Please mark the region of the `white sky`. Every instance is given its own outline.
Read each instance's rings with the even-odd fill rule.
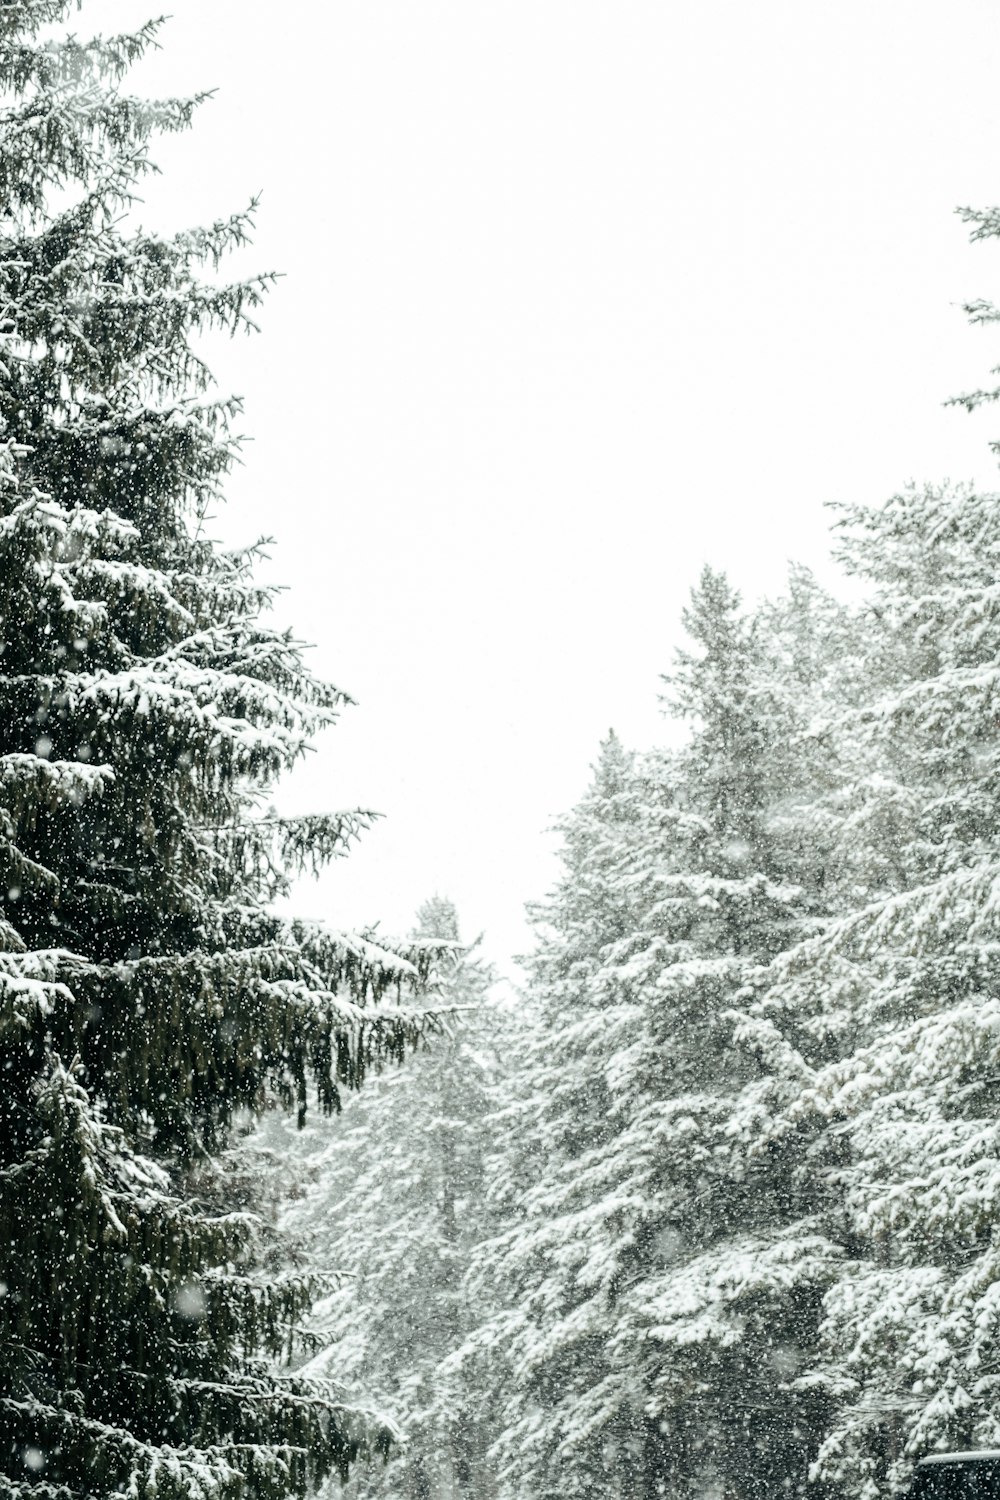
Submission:
[[[687,591],[705,560],[726,567],[749,597],[779,587],[790,556],[826,571],[826,500],[883,498],[910,478],[996,478],[986,438],[1000,432],[1000,410],[973,419],[940,403],[983,382],[1000,357],[1000,332],[968,329],[957,303],[1000,293],[1000,246],[970,247],[952,208],[1000,201],[1000,29],[993,0],[603,0],[287,0],[178,0],[142,86],[173,92],[218,87],[190,136],[161,143],[163,178],[148,193],[147,221],[170,228],[221,216],[263,191],[256,246],[240,267],[286,272],[263,317],[264,337],[212,350],[221,385],[246,395],[245,428],[254,438],[215,530],[228,543],[265,531],[277,539],[270,575],[288,584],[280,615],[316,645],[312,664],[360,700],[281,794],[290,811],[377,806],[387,817],[350,859],[297,894],[299,912],[349,926],[380,917],[385,931],[405,931],[428,894],[449,894],[500,960],[526,944],[521,903],[544,892],[555,870],[546,826],[582,793],[597,743],[609,725],[639,746],[662,734],[655,698]],[[79,31],[125,25],[150,13],[138,0],[86,0]]]

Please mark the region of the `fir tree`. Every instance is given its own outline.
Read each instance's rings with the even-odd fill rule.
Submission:
[[[351,1106],[335,1133],[317,1123],[302,1138],[298,1155],[307,1186],[286,1212],[285,1224],[304,1240],[310,1263],[340,1283],[316,1309],[315,1329],[330,1345],[308,1368],[374,1398],[404,1430],[405,1448],[388,1464],[358,1469],[349,1492],[367,1496],[448,1496],[488,1500],[495,1490],[486,1450],[490,1426],[488,1401],[455,1356],[479,1312],[464,1282],[473,1250],[486,1233],[488,1219],[484,1178],[486,1091],[497,1078],[504,1022],[488,998],[492,972],[460,939],[456,911],[450,902],[437,897],[420,908],[414,942],[435,945],[435,982],[455,1013],[451,1032],[403,1069],[385,1072]]]
[[[928,487],[909,491],[877,509],[852,508],[843,518],[842,556],[849,569],[868,581],[868,693],[857,708],[841,712],[837,733],[846,773],[841,800],[855,901],[838,919],[773,965],[769,999],[786,1017],[805,1016],[793,1031],[799,1058],[799,1088],[777,1127],[813,1133],[808,1170],[827,1183],[829,1231],[843,1246],[844,1264],[826,1298],[817,1362],[805,1377],[813,1390],[825,1384],[835,1405],[815,1472],[850,1494],[870,1496],[906,1482],[914,1459],[933,1447],[994,1445],[1000,1436],[995,1417],[996,1370],[991,1351],[996,1331],[997,1127],[992,1085],[997,1069],[997,845],[996,664],[1000,656],[995,577],[1000,540],[997,496]],[[817,994],[840,1019],[823,1050],[810,1045]]]
[[[515,1103],[498,1117],[508,1123],[501,1164],[491,1170],[513,1223],[505,1235],[483,1248],[480,1274],[497,1304],[493,1318],[469,1344],[469,1358],[484,1350],[502,1361],[506,1428],[495,1445],[507,1493],[651,1496],[719,1483],[727,1493],[805,1487],[810,1437],[819,1415],[788,1383],[818,1318],[831,1247],[791,1194],[795,1165],[780,1153],[753,1161],[741,1121],[760,1106],[760,1065],[753,1050],[736,1047],[734,1005],[752,976],[808,924],[820,897],[792,804],[808,779],[791,749],[802,704],[776,694],[766,649],[724,577],[706,571],[685,617],[693,642],[670,681],[671,706],[692,725],[687,748],[626,763],[616,742],[605,744],[589,796],[567,825],[566,874],[541,917],[542,941],[530,969],[536,1014]]]
[[[619,1299],[612,1348],[617,1365],[639,1380],[646,1423],[642,1496],[708,1485],[745,1495],[805,1489],[809,1433],[819,1419],[809,1400],[788,1391],[788,1376],[816,1320],[829,1247],[792,1191],[792,1163],[782,1155],[752,1161],[744,1150],[739,1121],[759,1086],[759,1061],[735,1038],[734,1005],[757,970],[813,920],[819,898],[811,865],[795,832],[794,795],[803,778],[793,747],[801,708],[775,692],[760,622],[748,619],[726,578],[706,569],[683,617],[693,648],[679,653],[668,687],[667,707],[690,725],[690,740],[677,756],[653,809],[633,883],[644,892],[640,919],[628,940],[606,956],[604,984],[632,989],[642,998],[642,1039],[632,1056],[616,1177],[637,1207],[621,1255]]]
[[[215,398],[193,342],[205,328],[248,329],[268,278],[226,285],[200,275],[248,235],[248,214],[166,238],[128,227],[153,134],[187,127],[197,100],[138,101],[120,87],[126,70],[155,39],[156,26],[107,40],[43,39],[73,7],[61,0],[10,0],[0,7],[0,602],[0,1066],[0,1488],[49,1500],[120,1491],[142,1500],[296,1493],[386,1435],[316,1382],[276,1376],[271,1362],[294,1346],[313,1291],[309,1277],[273,1268],[267,1232],[256,1213],[233,1209],[217,1168],[235,1122],[277,1093],[305,1112],[310,1078],[322,1108],[336,1107],[338,1083],[357,1084],[374,1056],[398,1054],[420,1023],[394,1004],[404,988],[419,990],[424,963],[293,926],[269,914],[295,866],[342,851],[367,821],[362,813],[287,822],[264,811],[266,791],[347,699],[306,672],[296,643],[261,620],[269,595],[253,582],[254,550],[224,555],[203,538],[201,522],[234,457],[233,404]]]
[[[488,1317],[466,1342],[464,1361],[491,1396],[499,1421],[493,1452],[502,1495],[613,1492],[616,1466],[633,1439],[632,1413],[626,1410],[617,1421],[593,1423],[586,1402],[610,1375],[606,1353],[608,1326],[605,1271],[613,1229],[595,1202],[595,1178],[616,1128],[612,1114],[614,1068],[634,1040],[638,1013],[628,1002],[611,1007],[592,985],[605,951],[632,929],[635,908],[626,877],[637,823],[635,760],[612,731],[601,745],[587,794],[559,829],[563,836],[563,873],[550,897],[531,910],[538,943],[526,960],[530,983],[518,1021],[518,1069],[497,1099],[490,1126],[497,1143],[487,1168],[498,1235],[479,1247],[470,1281]]]

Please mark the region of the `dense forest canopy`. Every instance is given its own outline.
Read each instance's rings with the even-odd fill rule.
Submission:
[[[489,1497],[596,1495],[638,1500],[681,1493],[718,1500],[786,1494],[881,1497],[906,1487],[916,1459],[932,1451],[997,1447],[1000,1185],[997,1090],[1000,1073],[1000,748],[997,707],[1000,684],[1000,496],[967,485],[913,485],[879,505],[840,508],[833,553],[852,585],[846,604],[794,566],[783,594],[748,609],[726,576],[706,567],[682,616],[688,640],[663,680],[662,706],[685,730],[666,747],[636,754],[611,731],[600,747],[588,793],[562,824],[562,875],[533,913],[536,932],[520,1003],[504,1016],[484,1098],[469,1090],[460,1120],[482,1163],[444,1279],[463,1278],[462,1327],[437,1319],[432,1347],[379,1311],[389,1278],[363,1277],[353,1301],[351,1364],[410,1425],[421,1446],[407,1469],[365,1470],[351,1482],[360,1494]],[[403,1169],[391,1148],[405,1091],[422,1088],[419,1073],[379,1096],[306,1195],[315,1222],[333,1183],[421,1182],[425,1212],[396,1222],[389,1197],[366,1193],[367,1214],[317,1235],[317,1253],[368,1255],[389,1236],[415,1257],[433,1243],[432,1147]],[[466,1434],[477,1462],[440,1469],[448,1419]],[[436,1318],[435,1282],[412,1281],[416,1306]],[[997,234],[1000,215],[965,213],[977,237]],[[998,395],[989,388],[958,398],[973,407]]]
[[[726,577],[706,568],[683,616],[690,641],[664,680],[663,706],[688,726],[682,743],[639,754],[606,737],[585,797],[563,823],[563,873],[549,898],[534,909],[537,938],[520,1003],[495,1015],[478,1047],[491,1062],[462,1080],[460,1053],[439,1054],[360,1106],[289,1222],[313,1226],[313,1255],[363,1268],[348,1297],[348,1368],[410,1426],[416,1450],[407,1466],[365,1470],[351,1482],[359,1494],[468,1497],[655,1496],[889,1495],[907,1485],[915,1460],[929,1451],[1000,1446],[997,1411],[1000,1011],[998,740],[1000,498],[965,487],[924,486],[840,515],[835,536],[842,565],[862,584],[858,603],[843,605],[796,567],[782,596],[748,611]],[[441,1086],[452,1090],[453,1164],[472,1160],[456,1238],[440,1240],[436,1168]],[[462,1431],[475,1461],[448,1463],[445,1433]],[[411,1317],[385,1316],[394,1285],[411,1289]],[[416,1192],[412,1211],[398,1219],[393,1183]],[[461,1318],[445,1315],[460,1283]]]
[[[88,40],[67,34],[71,0],[0,2],[0,1304],[0,1493],[14,1500],[215,1500],[302,1495],[336,1483],[358,1497],[416,1500],[773,1500],[774,1495],[872,1500],[902,1491],[924,1453],[1000,1444],[1000,495],[969,485],[914,484],[877,506],[841,506],[832,535],[850,603],[795,566],[781,595],[748,605],[730,577],[705,566],[681,614],[686,643],[664,665],[660,705],[675,724],[660,746],[639,751],[606,734],[583,797],[561,822],[562,864],[550,894],[531,908],[534,939],[517,996],[501,995],[449,898],[431,897],[403,943],[341,933],[281,915],[294,875],[342,856],[373,820],[363,808],[286,818],[270,805],[275,784],[351,700],[309,672],[299,642],[270,623],[271,592],[256,580],[259,546],[223,551],[204,532],[238,451],[239,402],[218,398],[198,348],[206,329],[247,333],[272,278],[224,281],[226,254],[248,241],[254,211],[164,236],[137,227],[134,204],[156,135],[188,128],[199,100],[132,97],[125,80],[159,30]],[[1000,210],[961,211],[975,240],[1000,237]],[[971,411],[1000,397],[989,383],[954,398]],[[999,310],[976,300],[968,316],[992,326]]]

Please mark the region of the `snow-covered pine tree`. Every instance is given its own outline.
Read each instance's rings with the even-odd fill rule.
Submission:
[[[752,973],[801,932],[820,902],[812,848],[798,828],[793,806],[810,774],[797,765],[794,732],[804,705],[794,690],[774,691],[775,663],[724,577],[706,570],[685,617],[695,648],[679,657],[670,703],[692,726],[687,748],[624,767],[617,746],[604,746],[592,792],[570,822],[566,876],[542,916],[550,929],[531,970],[538,1023],[506,1134],[507,1169],[491,1168],[514,1223],[505,1235],[482,1249],[481,1274],[498,1306],[468,1348],[497,1355],[507,1390],[505,1431],[496,1445],[506,1493],[650,1496],[718,1483],[729,1494],[805,1488],[811,1435],[821,1415],[787,1383],[816,1322],[832,1250],[792,1193],[795,1166],[787,1150],[751,1161],[740,1122],[760,1084],[757,1056],[734,1046],[733,1002]],[[793,634],[798,655],[810,653],[804,628]]]
[[[488,1128],[495,1145],[486,1165],[495,1233],[476,1249],[469,1280],[482,1321],[467,1337],[462,1359],[470,1381],[488,1393],[497,1421],[492,1457],[501,1496],[550,1500],[559,1495],[617,1494],[616,1456],[632,1437],[631,1413],[625,1414],[625,1431],[578,1432],[580,1404],[608,1372],[605,1353],[609,1325],[606,1305],[585,1266],[600,1267],[609,1234],[593,1204],[593,1168],[614,1129],[608,1070],[633,1040],[636,1015],[627,1004],[611,1013],[590,988],[604,951],[632,929],[632,897],[624,877],[637,820],[633,759],[612,731],[600,747],[590,786],[579,806],[558,826],[563,838],[563,872],[550,897],[530,911],[537,932],[536,950],[524,960],[531,980],[515,1023],[516,1069],[495,1093]]]
[[[820,1417],[809,1399],[788,1390],[788,1373],[815,1324],[830,1249],[794,1191],[794,1160],[781,1152],[755,1162],[748,1158],[739,1126],[747,1093],[759,1088],[759,1061],[735,1042],[733,1005],[751,976],[811,922],[820,901],[810,849],[796,826],[796,794],[809,773],[797,764],[795,740],[802,703],[776,689],[773,658],[760,621],[748,619],[726,577],[706,568],[683,617],[693,648],[679,653],[667,686],[666,708],[687,722],[690,737],[648,805],[645,836],[631,882],[640,904],[633,933],[606,955],[598,982],[610,993],[634,994],[642,1010],[642,1031],[621,1078],[616,1111],[623,1124],[607,1174],[614,1191],[631,1205],[617,1251],[615,1327],[610,1349],[625,1392],[630,1379],[643,1403],[646,1451],[639,1495],[650,1496],[687,1488],[751,1496],[805,1490],[811,1433]]]
[[[763,1108],[755,1125],[769,1150],[786,1131],[812,1139],[803,1170],[824,1188],[827,1230],[843,1247],[843,1266],[826,1297],[818,1356],[802,1373],[803,1388],[827,1391],[833,1410],[813,1473],[841,1493],[871,1498],[905,1485],[914,1459],[934,1447],[995,1444],[999,1369],[994,1355],[1000,1271],[995,1226],[998,1220],[996,1045],[998,848],[997,665],[1000,655],[996,578],[1000,541],[1000,498],[967,487],[925,486],[895,496],[881,508],[847,507],[841,519],[841,560],[869,593],[852,632],[860,674],[827,710],[824,738],[836,746],[836,768],[825,812],[835,919],[775,961],[743,1029],[770,1057],[779,1109]],[[977,240],[1000,235],[1000,211],[961,211]],[[957,398],[970,410],[1000,397],[994,387]],[[966,308],[974,322],[996,322],[997,309],[980,301]]]
[[[994,1353],[998,1324],[1000,1182],[994,1081],[1000,1076],[998,930],[1000,774],[996,735],[1000,628],[995,579],[1000,551],[1000,499],[968,489],[911,488],[878,509],[852,508],[842,517],[842,559],[867,585],[867,693],[841,712],[835,730],[842,760],[840,865],[855,891],[851,908],[773,966],[765,1002],[799,1055],[798,1097],[776,1124],[816,1138],[806,1170],[827,1183],[827,1227],[846,1252],[843,1267],[826,1298],[819,1359],[802,1377],[811,1391],[826,1387],[834,1407],[815,1472],[847,1495],[872,1497],[906,1482],[913,1459],[932,1447],[996,1445],[1000,1369]]]
[[[234,456],[233,404],[215,400],[192,341],[205,328],[245,329],[267,278],[225,286],[199,276],[248,235],[248,215],[166,238],[127,227],[152,135],[187,126],[196,100],[141,102],[122,91],[121,78],[157,32],[85,42],[53,31],[74,7],[66,0],[6,0],[0,7],[0,1185],[0,1492],[45,1500],[121,1492],[143,1500],[201,1500],[298,1493],[384,1434],[315,1382],[275,1376],[272,1360],[292,1347],[312,1290],[308,1278],[261,1267],[268,1236],[253,1212],[232,1210],[213,1164],[235,1117],[257,1111],[275,1089],[304,1111],[311,1078],[323,1108],[334,1107],[338,1083],[358,1083],[374,1053],[399,1053],[418,1024],[393,1002],[403,987],[420,987],[422,964],[292,926],[269,913],[296,864],[340,853],[366,822],[358,813],[288,823],[262,810],[267,789],[345,699],[306,673],[294,641],[261,622],[269,596],[252,580],[253,551],[224,555],[203,538],[201,521]]]
[[[307,1368],[323,1376],[328,1373],[374,1399],[401,1424],[407,1444],[391,1463],[357,1467],[348,1495],[487,1500],[496,1492],[486,1451],[491,1415],[486,1389],[477,1388],[455,1355],[480,1313],[464,1282],[473,1249],[488,1232],[483,1160],[487,1147],[486,1094],[500,1073],[504,1017],[488,996],[494,978],[488,966],[461,942],[456,911],[450,901],[435,897],[420,908],[414,942],[435,947],[434,977],[439,993],[456,1012],[449,1033],[402,1070],[386,1071],[349,1105],[335,1132],[316,1121],[296,1142],[306,1189],[285,1209],[284,1225],[305,1243],[308,1260],[320,1273],[340,1277],[339,1286],[317,1306],[313,1327],[330,1344]]]

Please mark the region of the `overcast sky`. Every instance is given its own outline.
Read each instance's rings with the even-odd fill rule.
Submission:
[[[293,811],[365,804],[387,815],[349,861],[297,892],[297,909],[344,927],[380,918],[385,931],[405,931],[428,894],[447,894],[500,960],[525,944],[522,902],[543,892],[555,874],[548,824],[580,797],[599,738],[611,724],[632,745],[656,740],[658,673],[668,668],[686,593],[705,560],[727,568],[749,598],[779,587],[789,557],[828,573],[824,501],[882,499],[911,478],[996,480],[987,438],[1000,432],[1000,410],[974,419],[941,404],[1000,362],[1000,332],[967,327],[959,303],[1000,294],[1000,248],[970,247],[954,206],[1000,202],[1000,22],[989,0],[655,0],[286,0],[174,0],[161,52],[141,73],[142,87],[173,92],[216,87],[190,136],[161,143],[162,179],[147,193],[146,222],[170,228],[221,216],[262,192],[257,245],[239,267],[283,270],[257,339],[212,349],[221,384],[246,396],[245,427],[254,439],[215,530],[228,543],[266,531],[276,539],[269,575],[288,585],[280,616],[316,646],[312,664],[360,700],[280,795]],[[125,25],[150,11],[135,0],[86,0],[78,30]]]

